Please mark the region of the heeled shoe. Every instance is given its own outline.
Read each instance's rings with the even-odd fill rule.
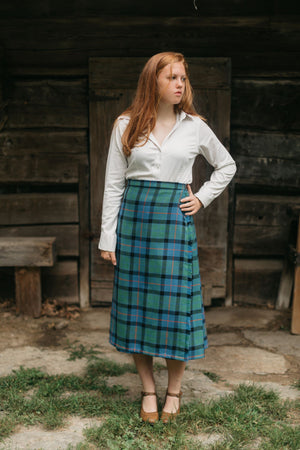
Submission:
[[[176,412],[174,413],[170,413],[163,410],[161,416],[161,421],[164,423],[168,423],[169,421],[170,420],[175,418],[180,412],[180,404],[182,395],[182,391],[181,391],[178,393],[171,393],[167,391],[166,393],[165,400],[166,401],[166,396],[175,397],[179,398],[179,406]]]
[[[159,416],[158,411],[150,412],[148,412],[144,411],[143,406],[144,405],[141,405],[140,416],[144,422],[150,422],[148,423],[152,424],[156,423],[159,420]],[[157,396],[158,395],[154,392],[146,392],[142,391],[141,393],[142,397],[142,404],[143,402],[143,397],[151,395],[153,395]]]

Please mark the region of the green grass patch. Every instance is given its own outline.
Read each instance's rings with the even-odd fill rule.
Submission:
[[[259,448],[264,450],[280,450],[285,449],[300,450],[300,427],[294,426],[291,419],[300,409],[300,402],[282,402],[274,391],[251,385],[240,385],[233,393],[217,399],[206,404],[198,401],[182,406],[182,411],[176,420],[166,426],[159,422],[153,426],[143,423],[139,417],[140,399],[132,402],[125,397],[126,390],[120,386],[108,386],[106,380],[107,376],[116,376],[136,370],[130,365],[120,365],[94,356],[88,365],[84,376],[68,375],[49,375],[37,369],[28,369],[20,368],[8,376],[0,377],[0,440],[10,435],[18,424],[29,425],[40,424],[47,429],[55,429],[61,426],[68,415],[77,415],[84,417],[95,417],[103,419],[103,425],[84,430],[86,441],[76,447],[79,450],[86,450],[91,444],[97,448],[113,450],[140,449],[162,449],[166,450],[187,449],[195,450],[204,448],[197,438],[200,433],[217,433],[224,437],[223,441],[210,448],[218,450],[251,448],[252,442],[260,442]]]
[[[294,383],[294,387],[300,390],[300,379]]]
[[[88,348],[82,344],[77,344],[78,341],[75,341],[72,345],[68,340],[67,345],[64,349],[68,351],[70,355],[68,359],[68,360],[73,361],[77,359],[80,359],[85,358],[89,361],[100,358],[99,357],[100,351],[99,351],[95,349],[99,347],[96,345],[94,345]]]
[[[221,377],[213,372],[211,372],[203,371],[203,374],[208,377],[211,381],[216,382],[220,381],[221,379]]]

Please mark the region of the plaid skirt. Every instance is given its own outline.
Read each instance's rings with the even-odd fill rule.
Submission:
[[[160,357],[185,361],[204,357],[204,351],[207,347],[207,339],[199,269],[197,242],[193,217],[185,215],[179,208],[180,199],[189,195],[185,184],[168,182],[137,180],[129,179],[126,187],[118,218],[116,255],[117,263],[115,267],[109,342],[120,351],[131,353],[140,353]]]

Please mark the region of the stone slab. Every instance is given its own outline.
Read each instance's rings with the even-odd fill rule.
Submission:
[[[256,308],[217,307],[214,307],[206,310],[206,321],[208,328],[216,327],[227,328],[251,328],[262,329],[266,328],[275,321],[282,317],[282,312],[273,310],[268,310]]]
[[[209,333],[208,331],[208,342],[209,346],[213,346],[232,345],[240,345],[246,343],[246,339],[241,335],[237,333],[231,332],[227,332]]]
[[[284,355],[288,355],[293,356],[300,359],[300,335],[293,335],[286,331],[262,331],[244,330],[243,333],[246,339],[250,340],[253,343],[258,346],[266,348]]]
[[[78,359],[74,361],[68,361],[69,353],[63,350],[42,350],[35,347],[26,346],[21,348],[13,348],[4,350],[0,354],[0,376],[4,376],[10,374],[13,370],[17,370],[22,366],[25,368],[38,368],[43,371],[48,373],[49,375],[62,374],[69,374],[74,373],[78,375],[83,375],[86,368],[86,358]]]
[[[63,428],[52,431],[45,430],[38,426],[24,427],[20,427],[18,432],[15,433],[10,437],[0,443],[0,450],[19,450],[23,449],[32,450],[66,450],[72,448],[80,443],[85,441],[83,430],[94,426],[101,426],[101,421],[100,420],[77,417],[70,417],[67,424]]]
[[[193,370],[204,370],[214,372],[218,374],[226,373],[227,372],[255,374],[283,374],[289,369],[289,364],[282,355],[275,354],[266,350],[251,347],[237,346],[221,346],[219,347],[210,347],[207,349],[205,358],[189,362],[189,368]]]

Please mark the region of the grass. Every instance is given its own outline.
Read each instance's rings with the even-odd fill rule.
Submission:
[[[139,417],[140,400],[133,402],[128,400],[125,395],[126,390],[118,385],[110,387],[106,381],[107,376],[116,376],[136,370],[130,365],[120,365],[100,358],[88,349],[81,347],[78,355],[85,354],[89,361],[84,376],[70,375],[49,375],[37,369],[25,369],[21,367],[10,375],[0,378],[0,440],[10,435],[18,424],[28,425],[39,424],[48,429],[55,429],[61,427],[65,419],[70,415],[103,418],[103,425],[84,430],[86,442],[79,444],[76,450],[86,450],[91,444],[97,448],[113,450],[152,449],[176,450],[187,449],[195,450],[204,448],[197,437],[201,433],[216,433],[222,436],[223,441],[215,444],[210,449],[217,450],[252,448],[252,442],[260,442],[259,448],[265,450],[287,449],[300,450],[300,427],[292,424],[291,414],[300,414],[300,402],[282,402],[275,392],[252,385],[239,385],[233,393],[206,404],[198,401],[184,406],[178,419],[167,425],[158,423],[153,426],[143,423]],[[165,366],[159,365],[155,370],[162,370]],[[73,347],[72,352],[78,351]]]
[[[295,381],[294,387],[295,387],[300,390],[300,378],[296,383]]]

